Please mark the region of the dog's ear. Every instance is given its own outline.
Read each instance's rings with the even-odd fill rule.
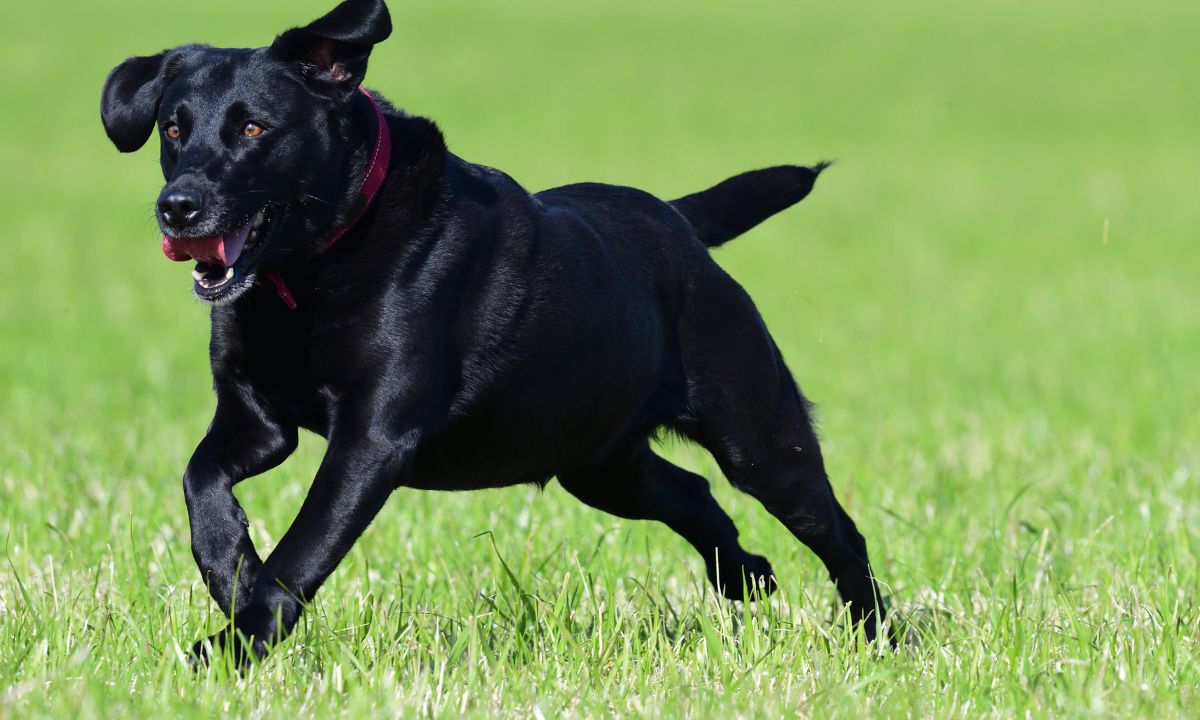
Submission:
[[[160,100],[166,85],[166,68],[169,51],[164,51],[153,56],[133,57],[120,64],[108,76],[101,97],[101,118],[108,137],[121,152],[132,152],[143,146],[153,130]]]
[[[133,57],[120,64],[108,76],[101,97],[101,118],[108,137],[121,152],[132,152],[143,146],[153,131],[161,98],[165,89],[186,59],[202,50],[203,46],[184,46],[149,56]]]
[[[270,55],[280,60],[299,63],[307,80],[323,92],[344,98],[350,96],[365,77],[368,59],[374,45],[383,41],[391,34],[392,27],[389,13],[384,0],[345,0],[326,15],[304,27],[288,30],[277,37],[268,51]]]

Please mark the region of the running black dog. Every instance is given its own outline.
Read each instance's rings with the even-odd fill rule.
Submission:
[[[768,561],[741,548],[736,527],[711,496],[705,480],[656,456],[648,440],[661,428],[677,431],[709,450],[733,485],[755,497],[823,561],[855,620],[872,639],[883,616],[864,541],[833,495],[804,399],[747,293],[715,264],[707,252],[806,197],[823,167],[780,166],[739,175],[702,192],[668,203],[633,188],[582,183],[531,194],[502,172],[451,155],[433,122],[406,114],[360,88],[372,47],[388,37],[392,26],[383,0],[347,0],[316,22],[280,34],[268,48],[227,50],[194,44],[124,61],[107,78],[100,109],[105,130],[119,151],[135,151],[157,130],[166,185],[156,206],[167,256],[195,262],[194,294],[212,306],[211,364],[217,403],[212,423],[183,476],[194,555],[213,597],[232,623],[210,639],[214,647],[231,641],[240,661],[260,656],[292,629],[300,614],[397,486],[456,491],[549,481],[552,476],[581,501],[624,518],[660,520],[687,539],[704,557],[709,578],[728,599],[769,593],[775,580]],[[326,437],[328,450],[294,523],[265,562],[257,555],[231,487],[284,461],[296,447],[298,427]],[[201,641],[195,651],[202,660],[211,647]]]

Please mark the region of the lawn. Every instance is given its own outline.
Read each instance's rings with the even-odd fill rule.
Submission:
[[[182,649],[222,625],[191,558],[180,476],[210,417],[207,310],[190,298],[188,271],[162,258],[149,205],[161,183],[155,147],[121,157],[105,139],[97,112],[103,77],[122,58],[189,41],[252,46],[323,13],[333,2],[110,3],[29,4],[5,14],[0,55],[0,521],[0,717],[529,717],[1194,716],[1200,703],[1200,260],[1199,3],[1181,1],[904,3],[737,2],[394,1],[395,35],[374,54],[367,83],[410,111],[436,118],[457,155],[501,168],[533,190],[578,180],[617,182],[676,197],[757,165],[839,159],[808,200],[715,253],[756,299],[802,387],[817,403],[827,463],[836,488],[868,540],[891,607],[910,642],[896,652],[860,646],[838,617],[834,593],[816,559],[754,502],[730,488],[706,453],[680,442],[663,448],[673,460],[707,475],[750,549],[771,558],[784,589],[766,604],[746,607],[714,600],[693,551],[663,526],[617,520],[582,506],[555,485],[449,495],[400,490],[319,596],[295,635],[245,677],[191,671]],[[238,487],[256,542],[268,550],[293,518],[322,453],[321,439],[308,436],[289,464]]]

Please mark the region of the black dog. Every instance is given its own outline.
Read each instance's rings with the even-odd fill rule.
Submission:
[[[217,646],[239,636],[238,657],[261,656],[292,629],[300,614],[397,486],[457,491],[546,481],[553,476],[581,501],[624,518],[660,520],[687,539],[704,557],[709,578],[730,599],[770,592],[774,580],[770,564],[739,546],[737,530],[700,477],[667,463],[651,450],[649,438],[665,427],[709,449],[732,484],[755,497],[820,558],[867,638],[874,638],[883,615],[864,540],[833,496],[805,401],[747,293],[712,261],[707,248],[719,245],[806,197],[822,167],[781,166],[740,175],[670,204],[632,188],[583,183],[531,194],[501,171],[465,162],[448,151],[434,123],[402,113],[359,89],[371,49],[390,35],[391,23],[383,0],[346,0],[320,20],[280,35],[265,49],[221,49],[195,44],[125,61],[109,75],[100,107],[105,130],[120,151],[134,151],[158,129],[165,186],[157,205],[165,252],[174,260],[196,259],[194,293],[212,306],[211,364],[217,401],[215,416],[183,476],[195,560],[232,630],[210,638]],[[327,438],[328,450],[295,522],[264,562],[254,549],[232,485],[278,465],[294,450],[301,426]]]

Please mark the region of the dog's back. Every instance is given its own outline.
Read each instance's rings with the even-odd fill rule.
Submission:
[[[467,231],[449,228],[439,262],[473,270],[473,281],[461,286],[460,324],[473,332],[455,361],[460,371],[450,422],[419,456],[412,482],[422,487],[462,489],[546,480],[553,475],[594,464],[613,446],[631,437],[643,437],[659,427],[680,425],[689,405],[681,330],[694,295],[721,294],[725,285],[736,286],[711,259],[706,245],[749,227],[805,196],[822,168],[785,166],[747,173],[672,204],[636,188],[596,183],[578,183],[530,194],[505,173],[450,157],[448,171],[460,193],[449,201],[451,226],[465,216],[468,227],[492,229],[485,245]],[[748,316],[735,311],[706,327],[711,334],[735,337],[763,326],[751,304]],[[479,448],[479,453],[454,452],[465,445]]]

